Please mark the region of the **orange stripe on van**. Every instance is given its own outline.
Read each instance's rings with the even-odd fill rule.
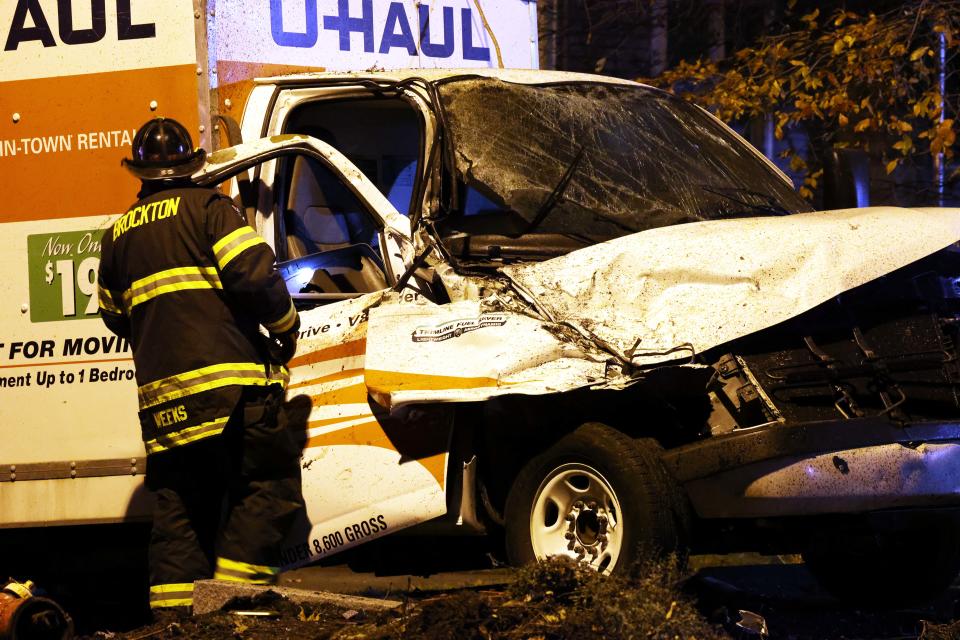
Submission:
[[[344,428],[339,430],[311,437],[306,442],[304,449],[327,446],[350,445],[370,446],[382,448],[392,451],[398,450],[378,422],[374,420],[369,422]],[[445,452],[439,453],[408,461],[401,460],[401,464],[415,461],[421,464],[434,478],[441,487],[443,487],[445,470]]]
[[[358,369],[348,369],[328,375],[310,379],[288,385],[288,389],[295,389],[322,383],[342,380],[357,376],[362,375],[364,370],[362,368]]]
[[[366,350],[366,338],[344,343],[311,352],[295,358],[288,363],[288,368],[291,368],[334,360],[340,358],[353,357],[365,354]]]
[[[348,404],[367,403],[367,388],[364,384],[360,383],[326,391],[310,396],[313,406],[326,406],[344,404]]]
[[[503,383],[494,378],[484,377],[472,377],[446,376],[418,374],[372,370],[367,369],[365,376],[365,383],[370,390],[385,393],[396,391],[470,389],[503,386],[508,383]]]
[[[343,416],[332,418],[317,420],[308,422],[307,428],[310,429],[326,426],[339,423],[344,423],[355,420],[374,417],[372,413],[365,413],[363,414],[348,416]]]

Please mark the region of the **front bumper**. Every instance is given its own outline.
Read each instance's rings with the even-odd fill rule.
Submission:
[[[668,469],[683,486],[696,513],[703,518],[749,518],[868,512],[885,509],[960,505],[960,422],[926,422],[901,426],[884,419],[866,418],[792,425],[775,424],[719,436],[668,451],[663,458]]]

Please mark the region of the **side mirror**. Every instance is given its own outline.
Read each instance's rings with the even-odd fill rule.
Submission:
[[[824,162],[824,181],[823,208],[827,210],[865,207],[870,205],[870,189],[869,156],[863,150],[832,148],[826,155]]]

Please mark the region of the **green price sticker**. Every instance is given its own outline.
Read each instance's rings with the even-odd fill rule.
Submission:
[[[104,229],[84,231],[29,235],[27,239],[31,322],[40,322],[91,318],[98,316],[97,276],[100,259],[100,242]]]

